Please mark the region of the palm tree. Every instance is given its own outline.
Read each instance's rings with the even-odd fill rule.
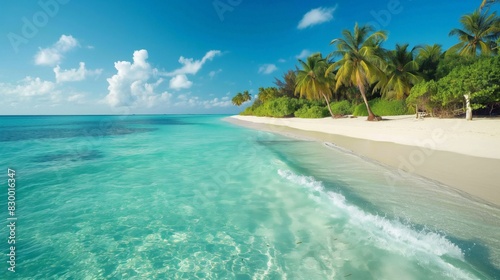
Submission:
[[[250,93],[246,90],[247,91],[244,91],[242,95],[243,103],[244,103],[251,100],[252,98]]]
[[[326,59],[322,57],[321,53],[316,53],[307,58],[306,62],[299,59],[302,69],[297,71],[296,80],[295,94],[299,93],[302,98],[304,96],[308,99],[319,100],[324,99],[326,103],[331,116],[334,117],[333,113],[330,106],[330,98],[332,94],[330,87],[330,83],[333,79],[333,75],[327,73],[328,63]]]
[[[357,86],[367,108],[369,121],[378,119],[371,110],[366,97],[366,90],[369,85],[377,81],[384,82],[385,76],[380,67],[383,63],[380,45],[387,37],[386,33],[383,31],[374,32],[373,27],[366,25],[360,28],[356,22],[353,34],[348,29],[342,32],[344,38],[338,38],[331,41],[330,45],[336,45],[337,49],[329,55],[341,57],[341,59],[328,67],[327,72],[337,71],[336,78],[335,89],[338,90],[341,85],[351,86],[353,85]]]
[[[243,93],[237,93],[232,99],[232,103],[237,106],[239,106],[246,102],[251,100],[252,98],[248,91],[244,91]]]
[[[479,8],[480,10],[487,6],[491,5],[495,3],[499,3],[500,1],[498,0],[482,0],[482,2],[480,8]]]
[[[232,98],[232,103],[237,106],[239,106],[243,104],[245,102],[244,99],[243,95],[240,93],[239,93]]]
[[[261,87],[259,88],[258,99],[264,103],[268,101],[276,98],[279,97],[279,93],[278,89],[274,87],[270,87],[264,88],[265,87]]]
[[[398,99],[402,99],[410,94],[411,87],[422,80],[418,73],[419,67],[418,63],[414,59],[414,54],[415,48],[408,52],[408,44],[401,45],[397,44],[395,50],[387,52],[388,63],[385,71],[387,75],[387,83],[380,85],[383,94],[386,95],[394,96]]]
[[[463,29],[454,29],[448,34],[451,36],[457,35],[461,42],[450,48],[449,53],[457,53],[462,56],[475,56],[479,53],[486,55],[492,54],[495,43],[494,41],[497,40],[500,35],[499,18],[495,12],[491,14],[486,13],[482,13],[477,9],[474,13],[465,15],[460,19]]]
[[[415,49],[419,51],[418,52],[416,60],[420,67],[419,70],[425,77],[428,81],[436,78],[436,72],[442,53],[442,49],[441,45],[436,44],[432,45],[417,46]]]

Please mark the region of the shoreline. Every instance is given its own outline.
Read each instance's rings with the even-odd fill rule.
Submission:
[[[364,118],[350,119],[300,119],[296,118],[286,119],[246,116],[232,116],[224,119],[233,124],[253,129],[271,132],[298,139],[328,143],[325,146],[350,152],[363,158],[395,169],[396,173],[403,174],[408,173],[439,182],[457,191],[463,195],[496,207],[500,207],[500,175],[498,171],[500,164],[500,120],[492,120],[488,119],[469,122],[454,119],[450,120],[435,119],[415,120],[413,116],[400,116],[376,123],[364,121]],[[390,123],[382,125],[378,123]]]

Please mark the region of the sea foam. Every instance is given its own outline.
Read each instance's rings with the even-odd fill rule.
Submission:
[[[473,276],[447,262],[443,257],[452,258],[460,262],[464,262],[464,253],[458,246],[439,233],[426,230],[415,230],[411,224],[404,224],[396,220],[391,220],[386,217],[368,213],[362,210],[358,207],[348,202],[345,196],[337,192],[325,190],[323,183],[310,176],[298,175],[289,170],[278,169],[278,174],[283,178],[293,183],[303,187],[315,196],[321,199],[313,199],[318,202],[325,202],[334,207],[334,211],[339,212],[343,218],[347,219],[347,225],[354,227],[358,230],[365,233],[365,240],[369,240],[376,247],[407,258],[412,258],[425,265],[435,265],[447,275],[451,275],[456,279],[475,279]],[[338,217],[339,213],[332,213],[333,215]]]

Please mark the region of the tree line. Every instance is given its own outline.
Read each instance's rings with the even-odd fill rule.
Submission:
[[[472,112],[493,114],[500,106],[500,19],[496,13],[483,8],[497,1],[485,1],[481,8],[460,18],[461,28],[454,28],[448,35],[457,37],[458,43],[445,51],[439,44],[416,46],[412,48],[407,44],[398,44],[392,49],[383,48],[383,44],[387,39],[387,31],[375,30],[372,26],[355,24],[353,30],[342,30],[342,36],[331,41],[334,50],[325,57],[320,53],[313,54],[305,60],[299,60],[295,70],[289,70],[282,78],[275,81],[276,87],[260,88],[253,104],[241,113],[248,115],[323,117],[329,115],[333,117],[349,114],[367,115],[369,120],[379,120],[382,112],[392,114],[397,113],[404,114],[422,110],[437,117],[448,117],[466,114],[467,118],[471,120]],[[251,96],[247,92],[237,94],[233,99],[233,103],[238,106],[251,100]]]

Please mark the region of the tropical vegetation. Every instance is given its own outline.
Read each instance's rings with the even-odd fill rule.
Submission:
[[[296,86],[295,93],[310,100],[319,100],[324,99],[327,107],[332,117],[334,117],[330,107],[331,90],[330,85],[333,80],[331,76],[333,75],[328,69],[328,62],[320,53],[316,53],[307,58],[307,63],[299,59],[299,62],[303,68],[297,71],[296,80]]]
[[[340,36],[332,40],[330,44],[334,49],[325,57],[320,53],[316,53],[303,60],[299,60],[296,69],[287,71],[281,78],[275,78],[275,87],[260,87],[253,103],[240,114],[258,116],[314,118],[353,116],[367,116],[367,120],[379,120],[381,116],[410,114],[421,111],[436,117],[452,117],[466,115],[469,120],[473,114],[494,115],[500,111],[500,19],[496,12],[490,12],[490,6],[500,1],[494,0],[483,0],[479,9],[460,18],[458,26],[450,31],[449,35],[457,38],[457,43],[446,51],[439,44],[411,46],[407,44],[396,44],[395,49],[385,49],[383,44],[387,38],[387,31],[375,30],[372,26],[355,24],[353,30],[343,30]],[[233,104],[239,106],[253,99],[247,90],[236,95],[232,100]]]
[[[232,103],[237,106],[239,106],[246,102],[251,100],[251,94],[247,91],[242,92],[244,93],[239,93],[235,96],[232,99]]]

